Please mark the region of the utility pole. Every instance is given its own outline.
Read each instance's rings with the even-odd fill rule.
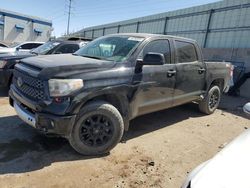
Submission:
[[[67,31],[67,35],[69,35],[69,28],[70,22],[71,10],[71,6],[72,0],[69,0],[69,5],[68,18]]]

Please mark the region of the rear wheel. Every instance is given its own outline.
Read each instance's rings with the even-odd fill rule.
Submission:
[[[124,125],[123,120],[119,112],[115,107],[110,104],[103,101],[99,101],[95,102],[89,104],[83,108],[79,114],[70,136],[69,141],[71,145],[75,150],[81,154],[86,155],[97,155],[107,153],[118,144],[121,139],[124,131]]]
[[[207,96],[199,103],[199,107],[200,111],[206,114],[208,114],[208,115],[213,113],[218,107],[220,102],[221,96],[221,92],[219,87],[215,85],[211,87],[208,92]]]

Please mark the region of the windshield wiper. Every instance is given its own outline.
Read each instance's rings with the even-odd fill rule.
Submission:
[[[94,56],[82,55],[80,56],[90,58],[101,60],[102,58]]]

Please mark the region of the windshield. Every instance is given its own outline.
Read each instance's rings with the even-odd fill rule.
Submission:
[[[74,54],[76,55],[98,59],[108,60],[113,61],[120,62],[124,61],[137,46],[140,42],[144,40],[145,39],[140,37],[120,36],[112,36],[108,37],[105,37],[99,38],[89,43],[85,46],[80,49],[76,52]]]
[[[40,55],[44,55],[48,53],[46,52],[48,52],[52,49],[60,44],[59,42],[46,42],[46,43],[38,47],[31,51],[31,53],[39,54]]]

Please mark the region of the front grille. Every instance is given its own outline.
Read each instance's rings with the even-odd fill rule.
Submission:
[[[13,79],[13,83],[18,90],[27,97],[36,100],[41,100],[45,99],[44,90],[44,82],[38,79],[23,73],[15,69],[14,72]]]

